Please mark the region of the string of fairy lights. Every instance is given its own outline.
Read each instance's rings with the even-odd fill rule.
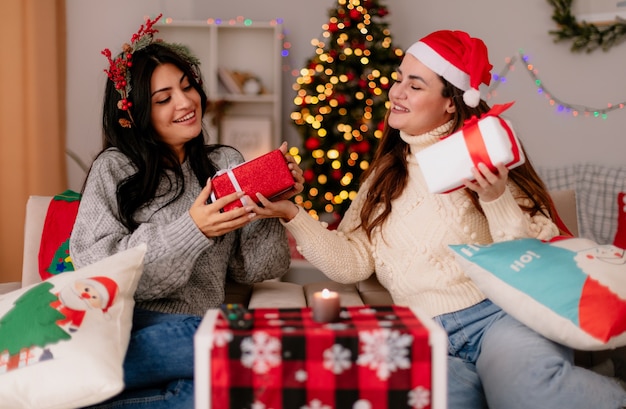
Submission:
[[[244,16],[237,16],[237,17],[228,19],[214,18],[209,18],[204,21],[208,25],[235,26],[239,25],[248,26],[252,26],[259,23],[259,22],[249,18],[245,18]],[[286,38],[286,34],[284,30],[280,35],[280,39],[282,42],[281,57],[288,57],[290,52],[291,44]],[[269,24],[273,26],[282,25],[285,21],[281,18],[276,18],[269,21]],[[162,24],[168,25],[177,22],[174,18],[165,16]]]
[[[603,119],[607,119],[609,113],[613,111],[624,109],[626,101],[615,103],[607,103],[607,106],[600,108],[571,103],[563,100],[553,94],[547,87],[544,81],[539,77],[538,70],[530,61],[529,56],[521,49],[516,56],[512,56],[505,59],[506,66],[497,74],[493,74],[492,78],[494,81],[487,91],[487,100],[495,96],[495,92],[499,85],[507,82],[507,76],[509,72],[514,71],[514,64],[519,60],[523,65],[537,88],[537,93],[544,96],[548,101],[549,105],[555,108],[558,113],[563,113],[568,114],[574,117],[591,117]]]
[[[515,71],[515,63],[520,61],[523,65],[537,89],[537,93],[543,96],[547,99],[549,106],[553,107],[557,113],[562,113],[570,115],[574,117],[590,117],[603,119],[607,119],[610,112],[624,109],[626,105],[626,101],[615,103],[607,103],[605,107],[593,107],[566,101],[560,98],[550,91],[544,81],[539,77],[538,70],[530,60],[529,56],[521,50],[517,54],[505,59],[505,65],[499,73],[492,76],[493,81],[491,86],[487,89],[487,100],[495,97],[497,88],[508,81],[508,73]],[[290,51],[292,44],[287,40],[287,36],[285,30],[281,34],[282,47],[280,51],[282,56],[286,61],[283,65],[283,72],[289,72],[294,77],[299,77],[299,69],[293,69],[292,65],[287,59],[290,55]],[[205,21],[209,25],[242,25],[251,26],[255,24],[254,20],[240,16],[230,19],[209,18]],[[271,24],[283,24],[283,18],[277,18],[270,21]],[[172,24],[172,19],[166,17],[164,24]]]

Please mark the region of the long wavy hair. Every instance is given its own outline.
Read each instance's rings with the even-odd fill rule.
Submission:
[[[361,182],[372,176],[369,189],[363,206],[360,212],[361,226],[371,240],[372,231],[385,222],[392,210],[391,202],[400,196],[408,182],[408,167],[406,158],[409,152],[409,146],[401,139],[399,130],[392,128],[388,125],[389,111],[385,118],[385,125],[382,138],[376,151],[371,165],[362,175]],[[526,157],[525,163],[509,171],[509,177],[532,202],[532,206],[522,208],[533,216],[540,212],[554,220],[556,215],[551,199],[545,185],[535,170],[522,146],[522,150]],[[453,85],[440,76],[444,86],[442,92],[443,98],[451,98],[456,108],[450,133],[456,132],[463,126],[464,122],[474,116],[479,116],[489,111],[489,105],[482,99],[476,108],[468,107],[463,101],[463,91]],[[483,214],[485,214],[479,202],[478,195],[472,190],[465,188],[465,192],[470,198],[475,207]]]
[[[131,81],[131,91],[128,99],[132,104],[130,111],[133,120],[130,128],[121,126],[118,119],[127,117],[126,112],[119,109],[117,105],[120,97],[112,81],[107,80],[103,107],[103,151],[112,147],[116,148],[130,159],[136,169],[136,173],[119,182],[116,191],[116,195],[120,220],[131,232],[139,226],[133,215],[138,209],[153,200],[157,194],[157,190],[162,178],[168,178],[167,170],[173,171],[174,178],[168,180],[175,193],[163,207],[178,199],[185,189],[182,168],[177,156],[170,146],[163,142],[151,123],[151,80],[153,73],[158,66],[169,63],[179,68],[187,77],[191,85],[200,94],[202,113],[206,110],[207,96],[203,88],[201,73],[197,66],[191,64],[171,47],[155,42],[134,53],[132,59],[134,64],[130,67]],[[217,169],[207,155],[219,145],[205,145],[204,129],[197,136],[185,144],[185,156],[201,186],[205,186],[207,179],[216,173]]]

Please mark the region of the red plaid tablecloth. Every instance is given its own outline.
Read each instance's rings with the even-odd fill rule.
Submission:
[[[249,330],[232,330],[220,314],[214,315],[210,327],[200,328],[198,333],[211,331],[210,353],[197,355],[197,359],[208,359],[209,362],[196,362],[197,369],[210,368],[204,376],[196,376],[197,394],[209,394],[210,408],[284,409],[288,408],[317,409],[345,408],[364,409],[432,408],[432,389],[433,385],[430,332],[409,308],[397,306],[378,307],[348,307],[342,309],[341,318],[337,323],[322,324],[312,321],[311,308],[295,309],[253,309],[254,327]]]

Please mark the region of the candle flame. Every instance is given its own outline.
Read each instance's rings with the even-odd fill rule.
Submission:
[[[322,291],[322,297],[325,298],[329,298],[330,296],[330,291],[326,288],[325,287]]]

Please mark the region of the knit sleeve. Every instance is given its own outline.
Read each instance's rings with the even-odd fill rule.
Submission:
[[[144,261],[144,270],[136,294],[136,300],[141,301],[161,298],[186,284],[193,268],[195,261],[202,252],[213,243],[195,225],[188,211],[182,211],[179,216],[162,225],[145,221],[134,231],[130,232],[120,221],[116,196],[117,183],[135,172],[134,168],[128,159],[117,150],[109,150],[100,155],[94,162],[87,180],[70,240],[70,253],[76,268],[93,263],[101,259],[142,243],[148,243],[147,251]]]
[[[248,224],[239,230],[238,239],[234,246],[233,254],[229,258],[228,274],[234,281],[242,283],[252,283],[283,276],[288,271],[290,264],[290,251],[285,229],[277,219],[261,219]]]
[[[481,205],[487,218],[491,235],[495,242],[531,237],[543,240],[548,240],[559,234],[558,226],[548,217],[540,213],[533,216],[523,211],[519,204],[529,205],[530,199],[521,192],[513,183],[509,183],[504,193],[498,199],[488,202],[481,201]]]
[[[290,221],[284,224],[295,238],[299,252],[310,262],[332,280],[342,283],[354,283],[368,278],[374,271],[375,264],[373,256],[373,249],[364,230],[360,226],[360,212],[365,196],[367,181],[362,187],[345,214],[337,230],[329,230],[326,224],[313,219],[304,209],[300,207],[298,214]]]

